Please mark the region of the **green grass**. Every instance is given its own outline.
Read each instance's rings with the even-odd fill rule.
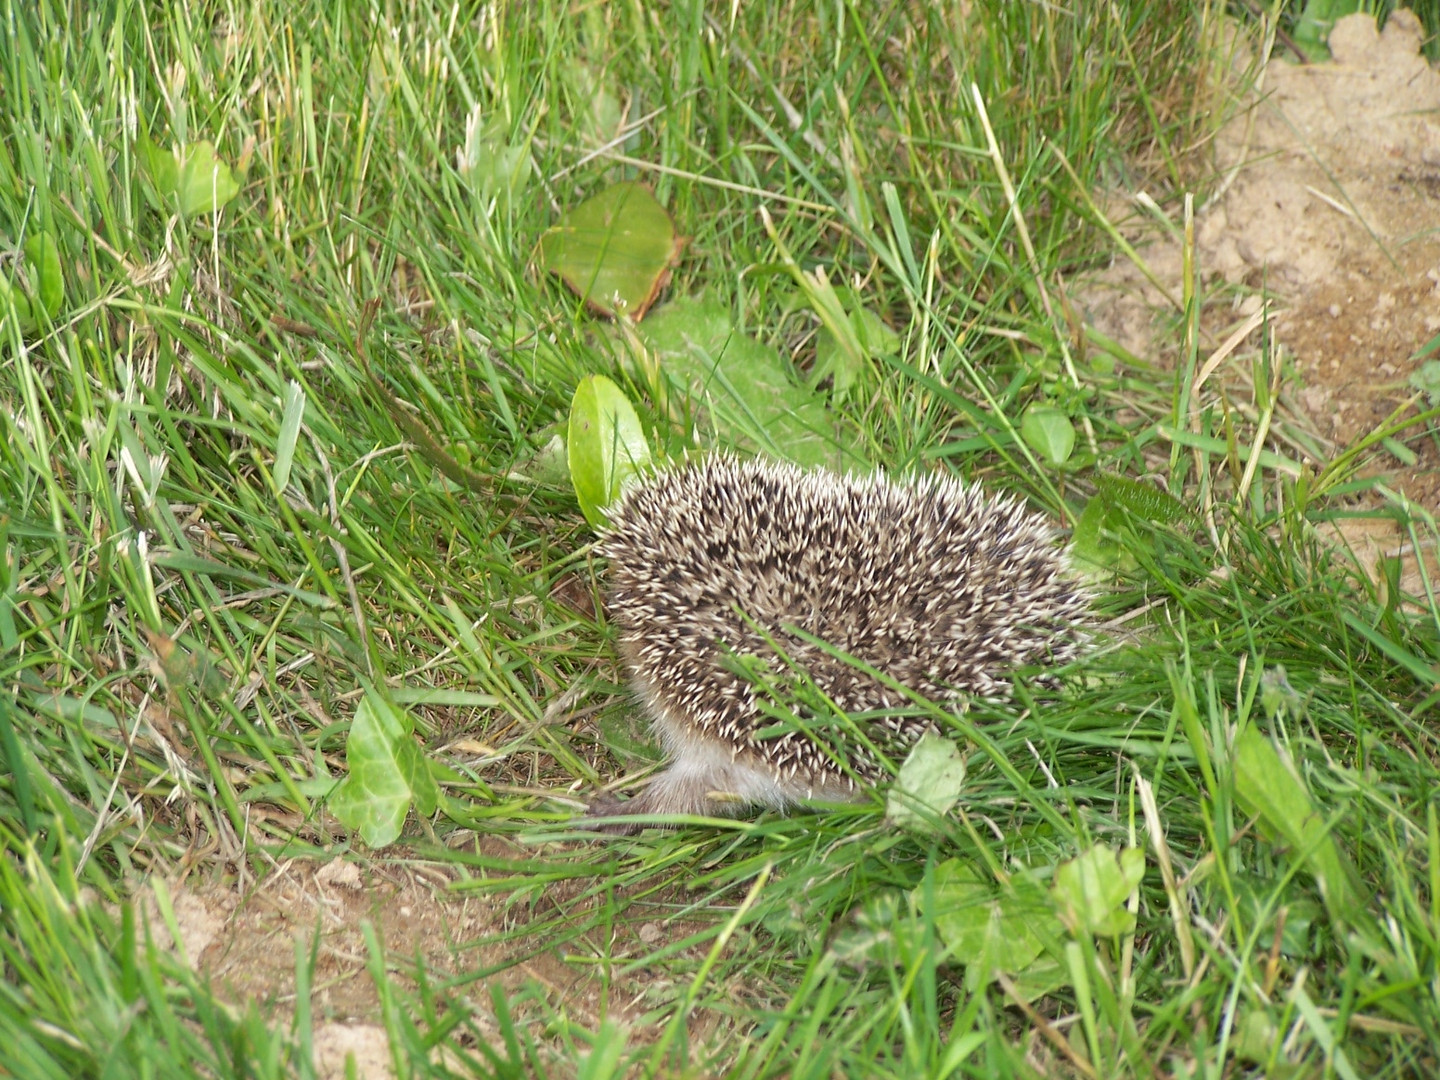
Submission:
[[[1108,353],[1067,321],[1067,285],[1110,253],[1084,192],[1204,183],[1197,147],[1227,105],[1205,88],[1216,10],[1162,0],[1105,6],[980,2],[966,24],[953,4],[438,4],[64,5],[4,3],[0,55],[0,237],[7,256],[40,231],[57,241],[66,280],[63,308],[35,334],[7,319],[0,344],[0,643],[0,1023],[13,1075],[309,1075],[315,955],[299,948],[294,1004],[231,1003],[153,939],[134,897],[149,878],[233,883],[309,856],[444,867],[465,894],[505,911],[481,940],[460,941],[453,972],[415,972],[372,934],[370,957],[397,1067],[415,1075],[1431,1076],[1440,1065],[1440,835],[1435,717],[1440,615],[1432,591],[1410,603],[1316,538],[1316,523],[1348,511],[1345,469],[1297,478],[1267,463],[1241,481],[1252,442],[1287,454],[1264,389],[1225,412],[1162,366]],[[822,266],[897,330],[902,345],[833,408],[877,465],[949,467],[1077,521],[1100,473],[1161,474],[1193,516],[1169,526],[1121,500],[1101,523],[1118,571],[1098,606],[1123,622],[1055,695],[935,717],[969,749],[961,808],[927,837],[893,829],[877,805],[584,843],[565,826],[579,792],[647,763],[607,626],[594,616],[604,577],[567,480],[539,460],[585,373],[624,380],[657,447],[719,437],[672,420],[619,363],[615,334],[532,264],[538,238],[561,211],[616,180],[646,179],[690,239],[669,294],[717,297],[738,326],[808,366],[817,327],[759,213],[805,271]],[[944,879],[955,859],[995,883],[1055,869],[1095,843],[1146,849],[1133,934],[1065,933],[1049,943],[1068,966],[1053,991],[1022,1008],[1004,982],[966,989],[963,957],[945,950]],[[375,856],[326,813],[357,704],[381,684],[408,709],[444,791],[439,813]],[[179,220],[140,165],[145,132],[161,147],[210,139],[242,184],[221,212]],[[1036,400],[1073,417],[1081,436],[1065,467],[1041,466],[1015,431]],[[552,952],[600,1004],[593,1025],[552,984],[504,981],[517,959]],[[1204,298],[1187,289],[1172,352],[1193,373]],[[1255,804],[1256,769],[1277,768],[1259,791],[1299,790],[1313,814]],[[970,94],[977,85],[1015,196],[1012,207]],[[1393,498],[1417,545],[1437,540],[1432,518]],[[1241,753],[1245,730],[1264,732],[1268,758]],[[633,931],[651,922],[669,936],[644,946]]]

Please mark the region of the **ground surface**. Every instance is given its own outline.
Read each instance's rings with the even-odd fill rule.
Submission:
[[[1344,446],[1378,428],[1399,406],[1425,400],[1407,381],[1422,364],[1421,351],[1440,331],[1440,75],[1420,54],[1423,30],[1413,13],[1401,9],[1378,32],[1373,18],[1362,14],[1341,19],[1331,34],[1332,62],[1301,65],[1277,48],[1247,108],[1219,130],[1213,150],[1220,185],[1197,211],[1195,249],[1199,274],[1213,300],[1202,357],[1218,347],[1232,328],[1272,296],[1274,338],[1293,359],[1295,379],[1283,400],[1283,412],[1318,436],[1325,451]],[[1107,276],[1107,287],[1092,293],[1088,313],[1096,324],[1139,356],[1156,356],[1156,342],[1174,341],[1175,306],[1131,263],[1121,262]],[[1408,443],[1419,459],[1412,466],[1387,456],[1373,463],[1391,484],[1433,512],[1440,494],[1440,453],[1432,437],[1415,434]],[[1173,298],[1181,296],[1182,248],[1177,220],[1172,236],[1150,227],[1139,247],[1144,261]],[[1245,377],[1261,336],[1257,328],[1220,371]],[[1369,552],[1395,549],[1400,539],[1377,524],[1365,538]],[[1237,49],[1237,68],[1253,58]]]
[[[1257,309],[1262,292],[1275,298],[1276,336],[1292,352],[1298,379],[1285,400],[1296,422],[1309,426],[1326,446],[1342,445],[1371,429],[1414,393],[1405,381],[1418,365],[1415,354],[1440,331],[1440,76],[1418,56],[1419,24],[1401,11],[1379,35],[1367,15],[1343,21],[1331,36],[1335,62],[1304,67],[1277,57],[1266,67],[1257,107],[1238,114],[1218,135],[1214,150],[1222,176],[1216,196],[1197,213],[1197,256],[1212,299],[1207,354],[1232,326]],[[283,1018],[293,1006],[296,935],[321,934],[314,977],[317,1058],[324,1075],[343,1076],[345,1053],[354,1053],[361,1076],[384,1076],[390,1067],[362,922],[372,923],[392,958],[419,958],[432,979],[446,980],[482,1023],[487,1001],[466,982],[466,973],[509,966],[501,977],[510,989],[532,981],[591,1028],[600,1021],[593,967],[576,960],[573,942],[533,956],[505,934],[536,913],[506,906],[484,893],[457,889],[450,870],[424,871],[424,863],[321,863],[293,860],[256,885],[194,880],[175,885],[176,911],[188,955],[228,995],[266,1002]],[[1164,295],[1125,262],[1085,293],[1088,319],[1140,357],[1155,357],[1176,314]],[[684,937],[687,927],[661,906],[615,931],[610,956],[637,955]],[[1411,444],[1420,459],[1412,469],[1388,462],[1399,486],[1433,511],[1440,486],[1436,446],[1424,439]],[[614,974],[610,1009],[640,1022],[652,973]],[[1180,244],[1152,237],[1141,254],[1172,296],[1179,296]],[[535,903],[548,915],[578,915],[584,903],[562,885],[549,887]],[[1253,355],[1256,334],[1235,358]]]

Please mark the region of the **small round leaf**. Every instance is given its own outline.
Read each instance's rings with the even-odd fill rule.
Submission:
[[[1035,403],[1027,408],[1021,422],[1020,433],[1027,444],[1050,465],[1062,465],[1068,460],[1074,448],[1076,437],[1074,426],[1064,412],[1052,406]]]

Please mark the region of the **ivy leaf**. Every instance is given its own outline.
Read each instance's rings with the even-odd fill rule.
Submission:
[[[567,453],[571,480],[584,517],[595,527],[605,523],[604,508],[617,498],[626,480],[649,466],[651,460],[650,449],[637,414],[626,396],[614,382],[604,376],[592,375],[582,379],[572,399],[567,440]]]
[[[329,809],[344,826],[357,831],[371,848],[385,847],[398,837],[412,802],[420,815],[429,817],[438,807],[439,789],[413,736],[413,722],[408,714],[369,688],[354,717],[346,747],[347,775],[329,796]]]
[[[666,284],[683,244],[669,215],[646,186],[635,181],[613,185],[567,212],[540,240],[540,260],[547,270],[556,274],[592,308],[604,315],[627,315],[638,322]]]
[[[1023,993],[1032,998],[1064,984],[1064,977],[1057,966],[1043,958],[1045,938],[1059,938],[1062,929],[1052,902],[1042,886],[1026,873],[1011,874],[1009,890],[1001,891],[979,878],[974,869],[957,859],[950,859],[936,867],[933,895],[935,926],[951,957],[966,965],[965,986],[972,992],[990,983],[1000,971],[1013,976],[1031,976],[1023,981]],[[920,888],[911,893],[915,903],[924,903],[924,892]]]

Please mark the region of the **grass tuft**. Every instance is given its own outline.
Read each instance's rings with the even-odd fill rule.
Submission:
[[[295,995],[240,1002],[164,942],[185,939],[159,886],[158,923],[138,900],[148,883],[255,898],[294,867],[344,858],[394,876],[426,868],[484,917],[456,925],[448,969],[387,948],[384,919],[368,925],[361,959],[397,1075],[1426,1076],[1440,1068],[1440,835],[1434,714],[1440,623],[1433,582],[1403,596],[1399,568],[1362,566],[1319,534],[1358,488],[1368,442],[1316,475],[1298,461],[1327,457],[1275,411],[1286,365],[1262,351],[1240,403],[1195,387],[1206,296],[1192,273],[1177,303],[1173,370],[1086,333],[1072,281],[1111,257],[1119,231],[1100,215],[1107,189],[1191,192],[1204,181],[1198,153],[1227,107],[1221,5],[1139,0],[1109,4],[471,4],[78,4],[0,0],[0,275],[27,289],[26,239],[48,235],[61,257],[63,303],[33,327],[0,306],[0,1033],[14,1075],[313,1075],[334,958],[309,939],[295,945]],[[589,790],[653,764],[603,618],[603,571],[555,448],[576,383],[602,373],[630,387],[656,447],[714,439],[702,408],[652,399],[618,332],[535,267],[538,239],[570,206],[630,179],[649,184],[689,239],[667,296],[706,297],[806,381],[828,334],[803,283],[824,281],[894,335],[827,404],[869,461],[892,469],[945,468],[1021,494],[1087,534],[1102,557],[1104,644],[1044,692],[1021,677],[1014,702],[956,712],[917,702],[965,751],[961,808],[925,833],[894,828],[875,803],[645,834],[613,845],[582,841],[567,823]],[[397,847],[371,853],[329,813],[353,720],[368,693],[401,709],[440,792],[434,818],[411,818]],[[960,896],[1011,919],[1100,847],[1146,852],[1141,883],[1093,923],[1040,930],[1041,957],[977,981],[955,943]],[[171,190],[156,159],[208,141],[239,192]],[[1032,406],[1060,414],[1081,434],[1063,462],[1044,460],[1020,432]],[[1374,489],[1418,549],[1440,541],[1432,515],[1393,491]]]

